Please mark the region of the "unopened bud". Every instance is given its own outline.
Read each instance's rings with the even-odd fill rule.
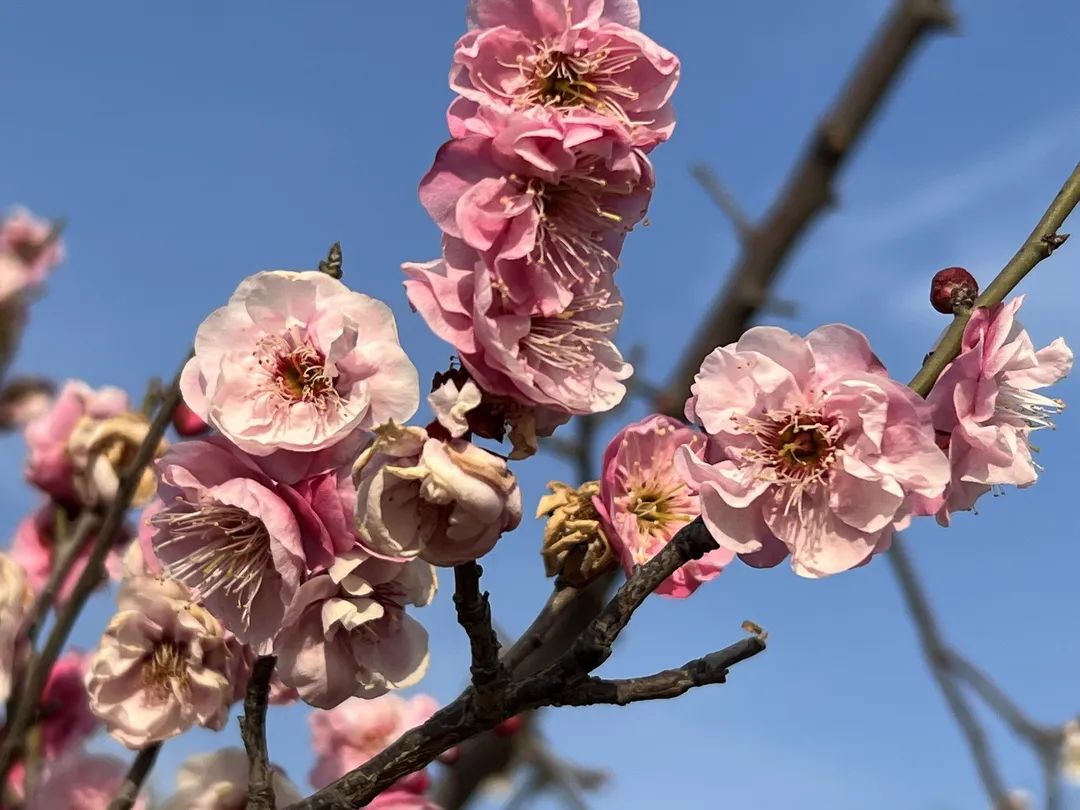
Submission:
[[[946,314],[954,314],[958,309],[971,309],[979,293],[979,286],[977,281],[966,269],[959,267],[950,267],[938,271],[933,278],[931,288],[930,301],[936,311]]]
[[[520,732],[524,724],[523,716],[519,714],[511,717],[498,724],[493,730],[495,736],[506,738],[511,737]]]
[[[543,497],[538,504],[537,517],[548,515],[542,551],[546,574],[550,577],[559,576],[568,584],[579,587],[587,584],[603,573],[614,568],[618,564],[603,531],[592,499],[599,494],[599,482],[587,482],[576,489],[560,482],[551,482],[547,485],[553,493]]]
[[[182,401],[174,412],[172,419],[172,425],[179,436],[186,438],[196,437],[205,433],[210,429],[208,424]]]

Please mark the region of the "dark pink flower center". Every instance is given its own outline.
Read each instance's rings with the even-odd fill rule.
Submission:
[[[325,356],[308,342],[290,333],[283,337],[271,336],[262,339],[256,352],[260,364],[269,375],[269,390],[287,403],[311,403],[323,409],[330,402],[338,399],[334,378],[327,369]]]
[[[625,75],[632,67],[639,55],[635,49],[610,43],[594,49],[580,45],[570,52],[553,44],[540,42],[533,60],[520,59],[518,66],[526,80],[518,98],[518,104],[523,108],[535,106],[549,106],[561,109],[583,108],[630,123],[623,104],[637,100],[638,96]]]
[[[751,435],[757,440],[755,446],[740,451],[739,458],[756,478],[780,485],[788,489],[788,505],[798,502],[803,492],[826,479],[833,466],[840,430],[820,413],[796,408],[789,410],[767,412],[761,419],[737,418],[736,423],[742,431]]]

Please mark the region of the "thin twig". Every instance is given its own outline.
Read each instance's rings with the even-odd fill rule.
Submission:
[[[32,647],[35,643],[45,618],[55,601],[57,595],[89,540],[92,533],[100,523],[101,516],[90,509],[84,509],[77,520],[74,530],[60,545],[60,550],[50,571],[49,577],[36,597],[27,620],[27,638]]]
[[[472,682],[483,710],[494,708],[488,704],[497,700],[501,683],[507,676],[507,671],[499,659],[499,642],[492,623],[488,592],[480,592],[481,566],[474,561],[455,566],[455,591],[453,599],[459,622],[466,632],[470,642]]]
[[[748,243],[755,237],[755,228],[752,221],[731,193],[726,188],[712,169],[706,163],[696,163],[691,168],[691,173],[711,199],[730,220],[740,241],[744,244]]]
[[[271,680],[276,663],[276,656],[260,656],[254,663],[245,694],[243,715],[239,718],[241,734],[249,761],[248,789],[245,810],[274,810],[276,806],[272,770],[267,749],[265,722]]]
[[[107,810],[130,810],[133,806],[143,785],[155,762],[161,747],[163,743],[158,742],[141,749],[136,756],[128,773],[118,792],[109,804]]]
[[[145,438],[130,465],[120,477],[117,492],[104,518],[88,557],[86,567],[75,584],[71,594],[57,615],[55,623],[40,655],[34,656],[16,688],[20,689],[18,705],[15,715],[5,729],[0,750],[0,784],[4,784],[19,752],[23,736],[33,719],[50,670],[57,659],[78,616],[90,595],[98,586],[106,557],[115,543],[145,468],[151,461],[181,399],[178,374],[149,426]]]

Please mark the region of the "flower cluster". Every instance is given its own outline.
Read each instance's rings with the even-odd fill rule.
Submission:
[[[449,83],[459,95],[447,114],[452,139],[442,146],[420,187],[421,201],[443,232],[443,255],[439,261],[405,265],[408,298],[435,333],[455,346],[461,362],[499,413],[501,424],[489,436],[501,439],[505,422],[511,425],[517,457],[535,450],[535,435],[546,435],[572,415],[608,411],[622,400],[631,370],[612,341],[622,312],[622,298],[613,280],[625,236],[645,215],[655,180],[647,152],[669,137],[675,122],[670,100],[679,78],[679,60],[640,32],[636,0],[598,0],[588,3],[473,1],[468,12],[469,31],[457,42]]]

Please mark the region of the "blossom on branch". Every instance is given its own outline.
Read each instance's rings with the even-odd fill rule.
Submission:
[[[176,792],[166,800],[161,810],[233,810],[244,807],[247,796],[249,772],[249,761],[245,752],[237,748],[226,748],[210,753],[194,755],[185,760],[176,771]],[[300,792],[278,767],[272,765],[273,785],[276,808],[283,808],[302,799]]]
[[[889,378],[863,335],[844,325],[830,325],[814,330],[805,339],[775,327],[756,327],[748,330],[738,342],[715,350],[704,360],[686,406],[686,416],[703,427],[708,438],[703,458],[687,446],[677,452],[680,472],[699,493],[703,520],[719,545],[738,553],[743,560],[757,567],[774,566],[790,554],[793,570],[804,577],[821,577],[854,568],[888,547],[895,531],[905,526],[912,514],[930,514],[940,502],[949,477],[948,461],[935,443],[928,405],[908,388]]]
[[[117,757],[91,754],[81,751],[74,751],[56,761],[47,764],[40,785],[27,797],[26,810],[106,810],[122,785],[128,770],[128,765]],[[147,805],[146,797],[138,797],[131,810],[145,810]]]

